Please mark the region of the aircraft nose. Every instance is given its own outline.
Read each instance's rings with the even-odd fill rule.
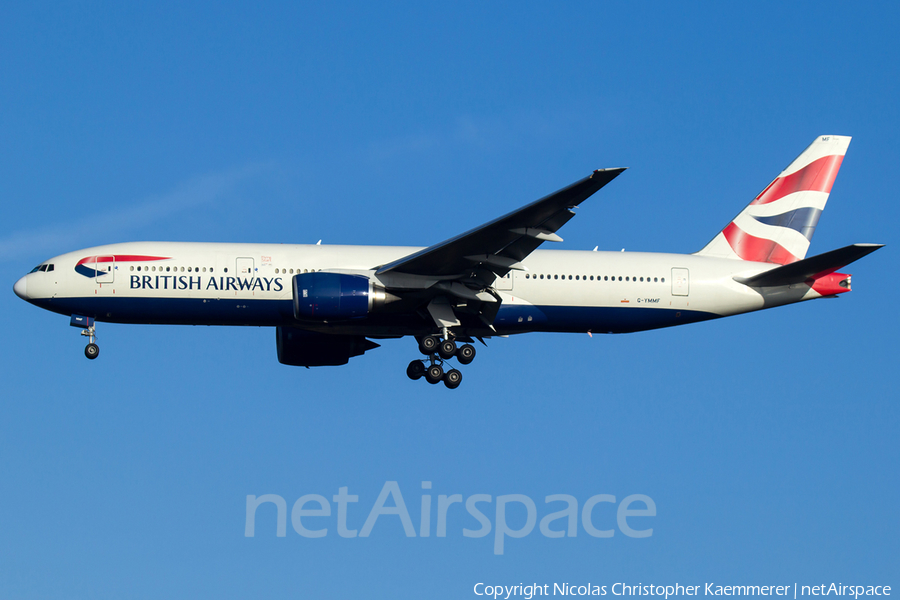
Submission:
[[[26,276],[22,276],[14,285],[14,291],[17,296],[24,300],[28,300],[29,298],[27,294]]]

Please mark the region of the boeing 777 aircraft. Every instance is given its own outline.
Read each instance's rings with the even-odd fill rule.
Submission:
[[[412,360],[407,369],[408,377],[457,388],[463,376],[446,361],[469,364],[475,356],[474,339],[532,332],[626,333],[692,323],[848,292],[851,277],[836,271],[882,246],[875,244],[856,244],[805,259],[806,252],[851,138],[842,136],[820,136],[699,252],[689,255],[657,253],[537,250],[544,242],[561,242],[556,232],[576,214],[572,210],[620,174],[624,168],[601,169],[563,189],[456,237],[426,248],[353,246],[147,242],[119,243],[70,252],[45,261],[15,283],[14,293],[36,306],[71,317],[70,323],[90,339],[84,354],[94,360],[100,351],[95,341],[97,322],[161,324],[275,326],[278,361],[286,365],[309,366],[341,365],[379,345],[371,340],[415,336],[424,359]]]

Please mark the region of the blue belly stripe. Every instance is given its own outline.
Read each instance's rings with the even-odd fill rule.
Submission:
[[[295,325],[292,300],[173,298],[133,298],[103,297],[36,299],[30,302],[42,308],[65,315],[77,314],[92,317],[101,322],[144,324],[235,325],[264,326]],[[633,306],[611,307],[594,307],[502,305],[493,324],[500,334],[522,333],[531,331],[562,332],[625,333],[673,326],[718,318],[715,313],[671,308],[649,308]],[[359,319],[360,333],[364,333],[368,319]]]

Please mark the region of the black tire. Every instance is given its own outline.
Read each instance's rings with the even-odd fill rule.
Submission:
[[[455,355],[457,351],[457,347],[455,342],[451,340],[445,340],[439,345],[438,349],[438,353],[442,358],[446,360],[451,358]]]
[[[474,360],[476,353],[475,347],[470,344],[464,344],[457,352],[457,358],[460,364],[466,365],[470,363]]]
[[[428,367],[425,373],[426,381],[431,384],[436,384],[440,382],[443,378],[444,373],[441,366],[435,364]]]
[[[417,380],[424,376],[426,370],[425,366],[423,362],[419,360],[414,360],[408,365],[406,373],[408,377],[412,380]]]
[[[419,341],[419,349],[422,354],[429,356],[437,351],[439,346],[440,342],[439,338],[435,336],[428,336]]]
[[[443,379],[445,386],[449,389],[456,389],[460,385],[462,378],[462,374],[458,369],[452,369],[445,374]]]
[[[86,357],[91,360],[96,359],[99,354],[99,347],[93,343],[89,343],[85,348],[84,352]]]

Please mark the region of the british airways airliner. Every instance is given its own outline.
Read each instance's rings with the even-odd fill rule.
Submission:
[[[620,174],[624,168],[601,169],[563,189],[451,239],[426,248],[366,246],[136,242],[106,245],[67,253],[45,261],[15,283],[14,293],[31,304],[64,315],[89,338],[84,355],[94,360],[100,352],[95,340],[97,322],[156,324],[274,326],[278,359],[282,364],[307,367],[341,365],[379,345],[371,340],[415,336],[423,358],[410,362],[407,376],[458,388],[463,374],[447,362],[454,358],[464,366],[475,358],[474,340],[531,332],[625,333],[681,325],[850,292],[850,276],[836,271],[882,246],[861,243],[806,258],[808,247],[851,138],[843,136],[820,136],[700,251],[689,255],[657,253],[537,250],[542,243],[563,241],[556,232],[576,214],[572,210]]]

